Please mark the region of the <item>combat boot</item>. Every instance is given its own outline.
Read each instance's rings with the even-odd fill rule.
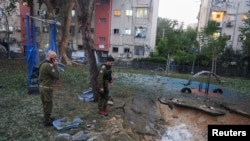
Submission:
[[[103,109],[104,112],[108,114],[108,110],[106,105]]]
[[[100,108],[99,111],[99,115],[104,116],[108,116],[108,113],[104,112],[103,108]]]

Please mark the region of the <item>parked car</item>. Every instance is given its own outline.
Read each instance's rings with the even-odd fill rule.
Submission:
[[[72,62],[73,61],[74,61],[78,63],[85,64],[86,64],[87,61],[86,60],[85,55],[83,51],[73,51],[71,55]]]

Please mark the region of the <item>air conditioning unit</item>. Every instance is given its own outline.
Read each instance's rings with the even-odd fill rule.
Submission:
[[[216,24],[217,28],[222,28],[222,22],[217,22]]]
[[[132,57],[132,54],[131,53],[127,53],[127,57],[130,58]]]

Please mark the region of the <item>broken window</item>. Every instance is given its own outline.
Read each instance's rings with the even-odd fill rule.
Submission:
[[[145,38],[146,37],[146,33],[147,33],[146,27],[138,26],[140,27],[135,27],[135,37],[141,38]]]

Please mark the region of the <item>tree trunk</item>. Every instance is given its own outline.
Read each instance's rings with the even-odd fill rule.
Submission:
[[[53,6],[51,2],[51,0],[43,0],[44,3],[47,7],[48,12],[49,16],[48,14],[50,20],[51,18],[53,20],[55,16],[53,10]]]
[[[94,99],[94,102],[97,102],[98,98],[97,87],[97,81],[98,67],[97,69],[95,54],[94,45],[91,33],[91,23],[95,4],[95,0],[77,0],[76,2],[77,8],[77,12],[78,20],[81,25],[82,33],[83,46],[84,50],[87,60],[88,63],[87,64],[89,69],[90,83],[92,87]]]
[[[61,39],[59,43],[58,49],[59,51],[60,60],[68,65],[70,65],[72,64],[70,60],[66,54],[66,50],[68,46],[68,38],[70,30],[71,16],[71,12],[75,4],[75,0],[68,0],[64,2],[66,3],[66,5],[64,9],[66,12],[64,19],[64,21],[63,25],[64,29],[62,30],[62,34]],[[53,11],[55,4],[54,6],[53,1],[49,0],[44,0],[42,1],[47,7],[49,15],[49,19],[50,19],[54,20],[55,14]]]
[[[71,16],[71,12],[74,7],[75,3],[75,1],[73,0],[69,0],[71,1],[67,1],[65,8],[66,12],[66,14],[64,18],[64,24],[62,32],[61,40],[58,47],[60,55],[60,60],[68,65],[72,65],[72,64],[66,53],[66,49],[68,48],[68,41],[70,30]]]

